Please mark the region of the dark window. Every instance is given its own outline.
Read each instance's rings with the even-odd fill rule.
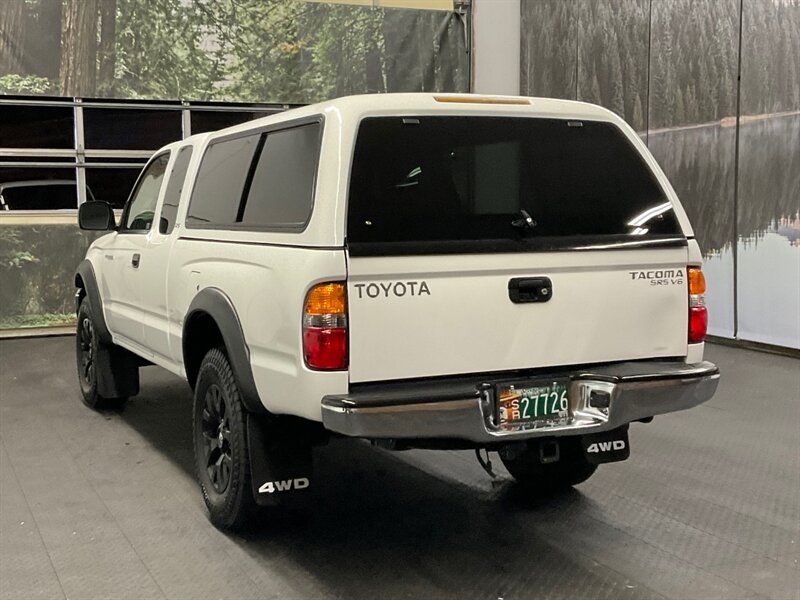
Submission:
[[[164,153],[154,158],[145,169],[138,181],[136,187],[123,215],[121,231],[138,232],[144,232],[149,230],[152,224],[157,201],[164,177],[169,158],[169,153]]]
[[[240,112],[228,111],[213,111],[201,110],[201,111],[191,111],[191,130],[192,134],[202,133],[221,129],[243,123],[262,116],[266,116],[267,113]]]
[[[40,168],[20,168],[0,168],[0,211],[33,210],[50,210],[77,209],[77,187],[75,181],[75,168],[62,169]]]
[[[351,174],[348,217],[348,242],[494,242],[497,249],[523,249],[548,246],[543,241],[584,236],[620,236],[634,240],[681,233],[667,197],[641,156],[615,125],[600,122],[529,118],[441,117],[368,118],[360,125]],[[521,224],[521,210],[526,210],[537,224],[532,229]]]
[[[85,147],[89,149],[111,149],[154,150],[164,145],[182,138],[182,114],[180,110],[147,110],[116,108],[83,108]]]
[[[104,167],[86,168],[86,177],[87,185],[96,200],[108,202],[114,209],[123,209],[140,172],[141,168]],[[87,194],[87,199],[92,197]]]
[[[190,227],[202,227],[207,224],[216,225],[235,224],[248,174],[261,136],[257,135],[243,137],[214,143],[208,147],[201,162],[189,206],[186,223]]]
[[[74,148],[74,119],[73,107],[33,106],[0,106],[0,147],[13,148],[33,148],[70,149]]]
[[[254,173],[242,218],[243,224],[261,227],[302,227],[308,219],[311,212],[319,149],[320,123],[307,125],[268,133]]]
[[[192,146],[184,146],[178,153],[169,177],[160,215],[159,231],[164,234],[168,234],[173,231],[180,199],[186,179],[187,172],[193,149]]]
[[[29,182],[0,186],[0,207],[4,210],[50,210],[73,209],[77,208],[76,186],[74,181],[51,181],[47,182]]]

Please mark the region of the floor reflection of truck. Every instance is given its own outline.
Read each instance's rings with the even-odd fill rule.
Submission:
[[[32,210],[54,210],[77,209],[77,189],[75,180],[29,180],[0,183],[0,210],[5,211]],[[86,189],[88,200],[96,200],[88,185]]]

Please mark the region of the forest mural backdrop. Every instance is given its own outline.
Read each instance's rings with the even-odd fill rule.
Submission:
[[[711,334],[800,348],[800,0],[521,0],[521,88],[523,94],[561,97],[603,104],[627,120],[640,134],[669,177],[691,219],[705,258]]]
[[[443,10],[386,9],[285,0],[0,0],[0,95],[130,99],[299,104],[355,93],[417,91],[468,91],[467,17]],[[31,216],[28,223],[0,209],[0,329],[66,324],[74,322],[74,270],[94,236],[78,230],[70,216]],[[42,130],[64,130],[67,139],[62,145],[44,144],[44,150],[31,151],[31,122],[13,120],[19,112],[0,112],[0,164],[0,185],[21,179],[72,178],[85,170],[73,141],[72,108],[67,106],[69,116],[53,120],[53,109],[43,109],[35,124]],[[134,148],[150,152],[173,137],[147,147],[123,139],[131,117],[112,123],[98,120],[105,109],[83,109],[83,131],[102,131],[99,147],[86,133],[85,147],[118,150]],[[42,168],[34,163],[50,159],[47,148],[71,148],[73,163],[67,164],[63,155],[55,158],[60,168]],[[124,199],[130,189],[135,167],[116,183],[115,195]],[[104,169],[85,168],[86,180],[104,200],[110,200],[91,179]],[[163,117],[168,124],[180,135],[181,114],[173,110],[174,118]],[[247,112],[247,107],[228,106],[253,118],[265,113]],[[191,131],[204,113],[191,110]],[[29,148],[25,156],[17,148]]]
[[[468,87],[468,59],[465,42],[465,25],[458,13],[426,10],[376,9],[368,7],[318,4],[292,0],[1,0],[0,5],[0,93],[67,96],[298,103],[307,103],[353,93],[396,91],[466,91]]]

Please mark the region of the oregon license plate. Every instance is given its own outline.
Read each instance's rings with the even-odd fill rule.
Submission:
[[[567,391],[567,381],[558,380],[509,384],[498,384],[497,389],[498,417],[499,426],[507,425],[528,424],[538,427],[544,427],[565,424],[569,421],[569,405]]]

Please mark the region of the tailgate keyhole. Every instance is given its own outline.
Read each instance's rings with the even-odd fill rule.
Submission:
[[[510,280],[508,284],[509,297],[513,303],[539,303],[549,301],[552,296],[552,283],[550,279],[546,277],[537,277],[533,278],[514,278]]]

